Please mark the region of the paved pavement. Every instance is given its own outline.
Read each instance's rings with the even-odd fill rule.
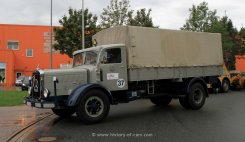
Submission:
[[[6,139],[19,130],[23,128],[29,124],[33,122],[47,113],[51,112],[49,111],[51,110],[46,110],[33,108],[23,105],[22,106],[6,107],[0,107],[0,142],[5,141],[6,141]]]
[[[59,142],[76,141],[106,142],[110,141],[117,142],[131,141],[133,142],[137,141],[142,142],[142,141],[161,142],[245,142],[245,92],[244,91],[231,92],[224,94],[211,94],[207,100],[205,106],[200,110],[195,111],[193,110],[187,110],[180,106],[178,100],[174,100],[168,107],[156,107],[148,100],[140,100],[126,104],[120,104],[112,107],[109,115],[107,119],[101,123],[93,125],[85,125],[79,121],[75,115],[69,118],[62,119],[54,115],[50,119],[46,119],[49,121],[48,125],[39,126],[25,138],[24,142],[31,142],[40,140],[41,138],[54,139]]]
[[[52,115],[49,119],[45,119],[46,122],[41,125],[35,126],[33,132],[31,132],[23,138],[25,142],[29,142],[38,141],[43,138],[52,139],[53,137],[57,141],[65,142],[68,141],[106,141],[104,142],[113,141],[152,141],[181,142],[185,141],[192,142],[214,142],[228,142],[232,141],[237,142],[245,142],[245,91],[237,91],[224,94],[211,94],[207,100],[205,106],[199,111],[187,110],[181,107],[178,100],[174,100],[168,107],[157,107],[147,100],[140,100],[126,104],[120,104],[112,107],[109,115],[107,119],[101,123],[93,125],[85,125],[79,121],[75,115],[69,118],[60,118],[54,115]],[[24,105],[23,106],[7,107],[0,107],[0,142],[5,141],[10,136],[27,125],[47,114],[51,114],[50,110],[32,108]]]

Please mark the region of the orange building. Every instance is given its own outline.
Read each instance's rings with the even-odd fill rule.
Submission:
[[[21,75],[30,76],[35,69],[38,68],[42,69],[46,69],[50,68],[50,27],[48,26],[21,25],[16,25],[0,24],[0,86],[9,86],[13,85],[17,77]],[[58,52],[53,50],[52,59],[52,68],[60,68],[64,64],[71,64],[72,61],[73,60],[66,55],[62,55]]]
[[[241,72],[245,72],[245,55],[237,55],[236,58],[236,70],[240,71]]]

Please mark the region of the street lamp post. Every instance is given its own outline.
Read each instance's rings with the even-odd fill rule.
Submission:
[[[51,1],[51,17],[50,21],[51,19],[50,24],[50,69],[52,69],[52,31],[53,33],[52,24],[52,0]]]
[[[85,42],[84,29],[84,0],[82,0],[82,49],[85,49]]]

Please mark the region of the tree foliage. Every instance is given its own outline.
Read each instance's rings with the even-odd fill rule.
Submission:
[[[220,18],[216,15],[216,10],[212,11],[210,11],[208,7],[208,3],[204,2],[202,2],[197,6],[193,5],[191,9],[189,9],[190,13],[189,18],[181,29],[191,31],[204,32],[221,33],[222,37],[222,44],[224,61],[228,68],[228,69],[233,70],[235,69],[235,55],[243,54],[245,50],[242,48],[242,44],[245,44],[241,41],[244,39],[241,35],[233,25],[232,20],[227,17],[228,16],[222,16],[224,17]]]
[[[104,7],[103,12],[100,17],[102,21],[101,22],[100,27],[105,28],[106,28],[123,25],[139,26],[148,27],[154,27],[151,16],[150,17],[151,11],[151,9],[147,10],[144,8],[137,10],[136,15],[134,15],[134,11],[132,10],[130,10],[130,1],[128,0],[111,0],[109,5],[105,9]]]
[[[111,0],[110,3],[111,4],[106,7],[108,8],[104,8],[102,13],[100,17],[101,17],[102,21],[101,22],[101,27],[103,28],[107,28],[119,25],[126,25],[126,24],[128,20],[128,16],[134,11],[130,10],[129,11],[130,6],[129,4],[129,0]]]
[[[240,52],[242,56],[243,55],[245,54],[245,28],[242,27],[239,32],[240,37],[239,41],[240,47],[241,45],[242,51]]]
[[[135,26],[150,27],[154,27],[151,16],[150,17],[151,9],[148,10],[146,14],[146,10],[147,9],[143,8],[139,10],[138,9],[135,16],[133,18],[133,13],[131,13],[130,12],[128,21],[127,25]]]
[[[195,31],[202,32],[206,31],[211,25],[213,22],[217,21],[218,17],[216,15],[216,10],[213,11],[209,10],[208,5],[209,4],[205,2],[201,2],[198,6],[193,5],[192,8],[189,9],[190,15],[189,14],[189,19],[186,20],[186,24],[180,29],[184,30]]]
[[[54,29],[55,33],[55,37],[56,43],[54,44],[54,48],[59,51],[63,54],[67,54],[71,58],[74,51],[82,49],[82,22],[82,10],[77,10],[70,8],[68,11],[68,15],[69,16],[65,15],[59,20],[59,23],[63,26],[61,27],[57,27]],[[96,28],[97,16],[89,12],[87,8],[84,11],[84,15],[85,35],[85,48],[87,48],[92,46],[92,35],[96,33]]]

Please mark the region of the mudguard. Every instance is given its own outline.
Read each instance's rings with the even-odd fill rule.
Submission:
[[[187,81],[186,85],[187,93],[191,92],[190,91],[191,86],[195,83],[197,82],[202,84],[204,87],[205,91],[207,95],[207,98],[209,96],[208,91],[207,84],[204,79],[200,78],[194,78],[190,79],[189,81]]]
[[[99,89],[105,92],[109,99],[111,104],[113,104],[113,99],[111,93],[106,89],[100,85],[98,84],[82,84],[84,85],[79,85],[79,86],[75,88],[69,96],[67,102],[67,106],[72,107],[77,106],[80,100],[85,93],[92,89]]]

